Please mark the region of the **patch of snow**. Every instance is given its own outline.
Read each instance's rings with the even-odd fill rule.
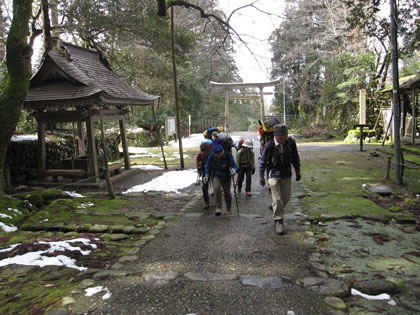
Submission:
[[[8,208],[6,209],[9,211],[14,211],[16,213],[21,214],[21,213],[18,209]]]
[[[43,251],[29,252],[22,255],[18,255],[13,257],[4,259],[0,261],[0,267],[5,266],[11,264],[16,264],[38,266],[43,267],[48,265],[63,266],[80,270],[80,271],[88,269],[85,267],[79,267],[75,264],[76,260],[63,255],[59,255],[54,257],[45,256],[44,254],[50,254],[59,251],[69,250],[72,251],[79,251],[83,255],[87,255],[92,251],[88,250],[83,250],[79,247],[75,247],[71,246],[71,243],[79,242],[84,244],[85,246],[89,246],[92,248],[97,248],[97,244],[92,244],[90,240],[81,238],[57,242],[38,242],[34,244],[46,244],[50,246],[50,248]]]
[[[351,294],[353,295],[357,295],[370,300],[390,300],[390,295],[385,293],[374,296],[365,294],[355,289],[351,289]]]
[[[80,194],[75,192],[76,191],[63,191],[63,193],[75,198],[86,198],[86,197]]]
[[[8,215],[1,213],[0,214],[0,218],[8,218],[12,219],[12,217]]]
[[[77,208],[82,209],[86,209],[86,208],[94,206],[94,203],[90,202],[85,202],[87,203],[83,203],[78,206],[77,207]]]
[[[396,306],[397,305],[395,301],[391,299],[392,300],[388,301],[388,304],[394,306]]]
[[[20,245],[22,243],[17,243],[10,246],[10,247],[5,249],[1,249],[0,252],[6,252],[11,251],[16,247]]]
[[[2,222],[0,222],[0,227],[4,230],[2,231],[9,232],[13,232],[18,230],[17,227],[16,227],[12,225],[9,226],[5,224]]]
[[[163,170],[163,168],[153,165],[133,165],[132,168],[137,168],[145,170]]]
[[[30,141],[34,141],[38,140],[38,136],[36,135],[14,135],[13,137],[12,135],[11,141],[14,142]],[[50,141],[50,139],[46,137],[45,138],[46,141]]]
[[[136,192],[161,191],[166,192],[174,192],[178,193],[178,189],[186,188],[196,182],[197,174],[196,170],[185,170],[183,171],[173,171],[165,173],[149,182],[141,185],[137,185],[121,193],[126,194]]]
[[[96,286],[98,287],[94,287],[85,289],[86,294],[84,295],[87,296],[93,296],[93,295],[102,291],[104,291],[106,292],[102,297],[103,300],[109,299],[111,296],[111,294],[107,287],[104,288],[103,286]]]

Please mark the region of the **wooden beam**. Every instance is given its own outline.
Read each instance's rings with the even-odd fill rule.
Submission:
[[[274,86],[280,83],[280,80],[276,80],[268,82],[250,83],[235,82],[231,83],[222,83],[210,81],[210,84],[217,88],[233,89],[248,88],[256,88]]]
[[[45,123],[66,122],[81,122],[85,121],[89,117],[93,117],[93,121],[100,121],[99,110],[95,109],[88,110],[75,110],[49,111],[40,113],[35,116],[37,120]],[[128,109],[118,109],[114,110],[103,110],[103,116],[104,120],[119,120],[125,116],[128,112]]]

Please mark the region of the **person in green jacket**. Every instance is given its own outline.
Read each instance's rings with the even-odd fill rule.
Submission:
[[[251,139],[246,139],[243,143],[241,149],[237,152],[236,159],[237,164],[238,168],[238,179],[237,181],[238,193],[241,193],[242,185],[246,175],[245,195],[251,197],[251,180],[252,176],[255,172],[255,156],[253,150],[253,143]]]

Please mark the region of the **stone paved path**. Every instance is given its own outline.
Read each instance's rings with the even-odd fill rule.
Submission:
[[[302,279],[315,276],[308,259],[310,248],[306,245],[304,236],[309,224],[301,213],[299,198],[306,190],[293,180],[293,190],[292,199],[287,209],[285,224],[287,234],[283,236],[276,235],[268,206],[271,198],[267,187],[259,187],[257,171],[253,178],[252,197],[246,197],[243,193],[238,195],[240,216],[233,205],[233,215],[214,216],[214,206],[212,202],[209,213],[201,208],[204,204],[199,193],[180,213],[174,215],[155,238],[124,262],[118,267],[131,272],[126,276],[95,280],[94,285],[107,287],[111,295],[111,299],[103,300],[104,291],[89,297],[83,296],[83,292],[75,296],[76,302],[70,306],[71,313],[78,314],[271,314],[328,314],[332,310],[324,303],[324,297],[314,291],[303,287]],[[259,147],[254,147],[255,152],[259,153]]]

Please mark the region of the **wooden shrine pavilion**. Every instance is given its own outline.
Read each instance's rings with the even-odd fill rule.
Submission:
[[[420,72],[416,73],[418,74],[405,77],[399,79],[399,85],[401,100],[401,104],[400,108],[401,114],[401,136],[405,136],[406,126],[406,122],[407,114],[411,114],[411,129],[410,135],[412,143],[415,143],[416,134],[418,130],[418,119],[419,105],[420,83]],[[391,93],[391,100],[392,98],[392,86],[390,86],[381,91],[387,93]],[[408,110],[411,103],[411,113]]]
[[[33,111],[38,124],[38,161],[39,177],[69,175],[74,177],[82,175],[92,179],[88,181],[99,183],[100,177],[94,134],[94,121],[119,121],[124,161],[124,170],[130,170],[130,164],[125,129],[125,117],[129,110],[129,106],[152,106],[159,97],[148,94],[126,83],[112,71],[109,64],[103,57],[101,53],[83,48],[64,42],[57,38],[53,38],[53,48],[45,54],[40,68],[32,78],[30,84],[30,88],[24,104],[24,109]],[[46,170],[46,148],[45,141],[46,123],[68,122],[77,124],[74,133],[76,134],[78,155],[86,160],[86,167],[85,171],[75,170],[74,164],[68,169]],[[84,133],[86,127],[88,156],[85,156]]]

